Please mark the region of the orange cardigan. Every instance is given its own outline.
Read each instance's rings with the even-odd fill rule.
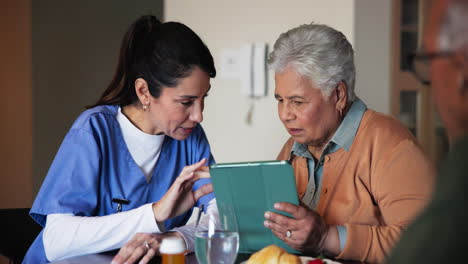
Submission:
[[[324,157],[324,162],[322,186],[317,212],[331,225],[344,225],[347,229],[347,239],[345,247],[337,258],[372,262],[383,262],[386,256],[398,240],[402,231],[415,216],[426,204],[430,198],[432,190],[435,171],[432,164],[423,152],[410,132],[395,119],[368,109],[364,114],[358,130],[349,152],[342,148]],[[291,160],[295,175],[298,192],[301,198],[305,192],[308,181],[307,159],[295,155],[291,156],[291,149],[294,142],[291,137],[283,147],[278,157],[279,160]]]

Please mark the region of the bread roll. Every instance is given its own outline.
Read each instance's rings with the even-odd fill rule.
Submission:
[[[285,264],[301,264],[301,261],[299,257],[293,254],[288,254],[290,253],[286,252],[281,255],[278,263]]]
[[[301,263],[300,259],[296,255],[290,254],[282,248],[275,245],[270,245],[266,247],[255,253],[248,259],[247,264],[280,264],[278,263],[285,264],[299,264]]]

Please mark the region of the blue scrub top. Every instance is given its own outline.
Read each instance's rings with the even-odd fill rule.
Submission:
[[[118,122],[116,118],[118,107],[106,105],[94,107],[82,113],[75,122],[63,141],[38,194],[31,209],[30,214],[41,226],[45,226],[47,214],[68,213],[79,216],[102,216],[117,213],[117,204],[112,202],[113,198],[125,199],[131,202],[127,205],[122,205],[122,211],[127,211],[148,203],[156,202],[164,195],[185,166],[198,162],[203,158],[207,158],[209,164],[214,163],[209,144],[201,125],[197,125],[188,138],[181,141],[165,136],[160,155],[149,184],[142,171],[134,161],[126,145]],[[47,263],[43,245],[41,232],[30,248],[24,259],[23,263]],[[164,222],[166,229],[172,228],[184,225],[190,217],[192,209],[187,212]],[[203,204],[205,209],[210,200],[215,197],[212,193],[200,198],[195,206]],[[197,189],[202,185],[208,183],[209,179],[201,179],[194,184],[193,190]]]

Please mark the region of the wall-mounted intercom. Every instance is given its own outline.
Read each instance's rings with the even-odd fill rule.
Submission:
[[[266,63],[267,59],[268,45],[264,42],[256,42],[254,43],[247,43],[236,49],[224,49],[221,51],[220,68],[220,77],[228,79],[239,79],[241,93],[246,96],[254,98],[263,97],[267,95],[268,91],[267,74],[268,72]]]

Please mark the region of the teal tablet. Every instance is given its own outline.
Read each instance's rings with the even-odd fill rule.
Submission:
[[[295,179],[292,167],[287,161],[261,161],[257,162],[227,163],[214,164],[210,166],[210,173],[220,215],[222,215],[228,205],[234,209],[239,229],[240,242],[239,253],[251,253],[259,250],[271,244],[275,244],[293,253],[298,253],[278,238],[267,228],[263,225],[265,211],[272,211],[281,213],[273,208],[274,203],[279,202],[288,202],[298,205],[298,200]]]

